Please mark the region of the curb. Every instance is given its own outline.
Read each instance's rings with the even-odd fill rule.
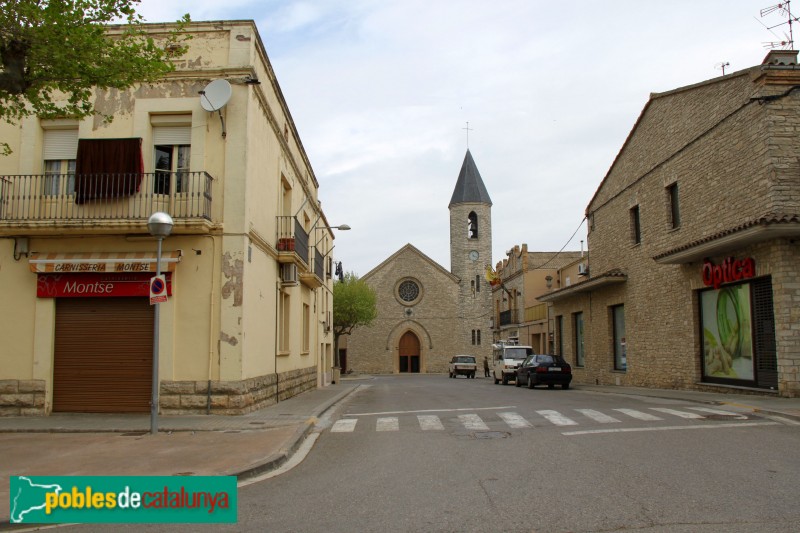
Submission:
[[[266,458],[263,463],[258,464],[237,473],[231,473],[240,481],[252,478],[269,472],[278,469],[286,463],[300,447],[316,425],[319,417],[336,404],[359,389],[359,385],[346,390],[340,392],[340,393],[319,405],[312,412],[310,418],[300,425],[287,442],[287,446]]]

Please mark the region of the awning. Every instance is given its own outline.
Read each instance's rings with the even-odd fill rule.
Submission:
[[[115,272],[121,273],[140,272],[156,272],[157,257],[154,251],[146,252],[106,252],[84,253],[32,253],[29,259],[30,271],[38,273],[76,273]],[[175,272],[176,265],[180,260],[181,250],[163,252],[161,260],[161,272]]]

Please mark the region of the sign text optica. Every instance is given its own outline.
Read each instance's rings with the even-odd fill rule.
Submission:
[[[713,286],[716,290],[724,283],[730,283],[755,277],[755,260],[752,258],[736,259],[732,257],[727,257],[721,265],[715,265],[708,260],[704,261],[702,273],[704,286]]]

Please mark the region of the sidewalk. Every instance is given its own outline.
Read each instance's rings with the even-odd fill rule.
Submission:
[[[339,384],[311,391],[252,413],[240,416],[198,415],[159,416],[159,434],[150,435],[150,415],[55,414],[45,417],[0,417],[0,529],[9,520],[9,476],[16,475],[231,475],[244,479],[279,468],[297,450],[323,413],[357,389],[361,383],[368,383],[372,376],[344,377]],[[751,412],[800,420],[800,398],[791,399],[762,395],[757,396],[732,393],[714,393],[612,386],[574,385],[575,391],[659,398],[724,406],[728,409],[741,412]]]
[[[355,390],[361,382],[351,381],[313,390],[255,412],[240,416],[202,415],[158,416],[158,435],[150,435],[150,415],[55,414],[45,417],[0,417],[0,531],[9,525],[9,477],[16,475],[48,476],[133,475],[230,475],[245,479],[279,468],[297,450],[323,413]]]

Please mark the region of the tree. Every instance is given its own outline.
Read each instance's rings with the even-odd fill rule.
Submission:
[[[349,272],[344,275],[344,280],[334,283],[333,292],[333,322],[334,346],[336,366],[339,366],[338,349],[338,342],[341,335],[350,334],[356,327],[369,325],[377,317],[376,298],[376,293],[367,283],[359,279],[355,273]]]
[[[91,99],[93,87],[125,89],[138,82],[150,82],[158,79],[174,69],[171,59],[186,52],[178,42],[188,37],[182,35],[190,16],[185,15],[173,30],[158,42],[145,32],[142,17],[134,11],[140,0],[4,0],[0,15],[0,118],[13,123],[26,116],[35,115],[45,118],[66,117],[82,118],[97,113]],[[121,20],[126,22],[110,34],[108,25]]]

